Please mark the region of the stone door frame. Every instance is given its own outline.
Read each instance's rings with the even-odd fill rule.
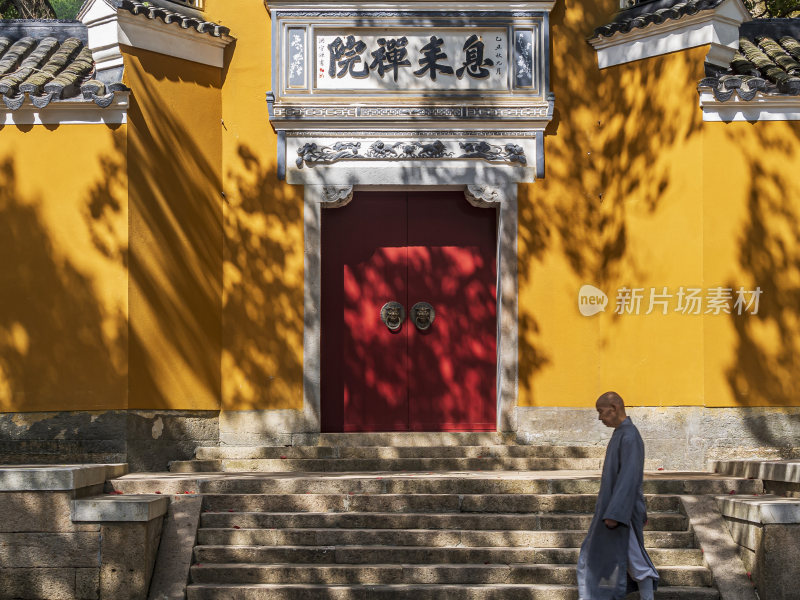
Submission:
[[[496,262],[497,282],[497,346],[496,377],[497,431],[507,432],[516,430],[516,410],[518,394],[518,284],[517,239],[518,224],[517,183],[511,180],[490,186],[476,183],[456,185],[358,185],[304,185],[304,304],[303,363],[303,431],[307,433],[321,432],[321,388],[320,383],[321,361],[321,309],[322,301],[321,270],[322,254],[321,231],[322,211],[335,209],[344,206],[351,201],[355,191],[463,191],[465,197],[473,206],[498,209]]]

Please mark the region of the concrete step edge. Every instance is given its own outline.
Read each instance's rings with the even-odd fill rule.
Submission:
[[[482,547],[493,548],[507,547],[509,543],[526,541],[538,548],[542,543],[561,548],[572,548],[576,541],[580,544],[586,536],[585,530],[535,530],[531,531],[485,530],[389,529],[285,528],[203,528],[198,531],[198,544],[236,546],[246,544],[273,547],[291,544],[312,547],[334,543],[339,547],[348,546],[383,545],[389,535],[393,543],[408,548],[433,546],[440,548],[459,547],[478,548]],[[647,548],[660,549],[695,549],[696,545],[694,534],[688,531],[673,532],[649,531],[644,533]]]
[[[469,547],[459,546],[448,547],[426,546],[391,546],[383,544],[373,544],[319,545],[312,546],[294,545],[282,545],[268,546],[247,544],[234,546],[214,544],[205,545],[197,544],[194,549],[210,549],[221,550],[234,549],[238,550],[249,549],[290,550],[327,549],[337,549],[345,548],[349,550],[362,550],[366,552],[377,549],[402,552],[411,550],[420,551],[430,550],[434,551],[457,550],[480,551],[484,550],[494,552],[511,551],[515,552],[540,550],[541,551],[579,551],[581,547],[519,546],[473,546]],[[701,554],[702,550],[698,548],[648,548],[648,551],[670,553]]]
[[[452,512],[433,513],[425,512],[411,512],[403,513],[389,512],[353,511],[346,514],[352,517],[362,515],[378,518],[398,516],[411,518],[417,515],[422,517],[458,515],[470,516],[470,513]],[[312,511],[300,513],[289,511],[274,512],[270,511],[209,511],[203,511],[202,515],[233,515],[237,514],[258,515],[266,515],[279,517],[284,516],[291,516],[299,514],[312,516],[319,515],[344,514],[342,513],[318,512]],[[533,516],[560,517],[592,517],[594,513],[584,512],[554,512]],[[648,516],[652,518],[669,516],[686,517],[683,513],[676,511],[648,511]],[[492,518],[528,518],[532,516],[525,513],[515,513],[492,513]]]
[[[341,458],[363,458],[367,459],[388,458],[499,458],[603,458],[606,448],[599,446],[506,445],[497,445],[453,446],[292,446],[198,446],[195,451],[195,460],[223,458],[274,458],[284,457],[335,460]]]
[[[428,563],[424,564],[412,563],[365,563],[361,564],[339,563],[273,563],[269,564],[257,563],[202,563],[201,565],[193,564],[191,569],[232,569],[236,570],[255,569],[318,569],[331,568],[354,569],[380,568],[427,569],[444,568],[462,570],[474,568],[487,569],[525,569],[529,568],[563,570],[574,570],[575,566],[567,563],[522,563],[500,564],[470,563]],[[708,566],[698,565],[660,565],[658,570],[709,572]]]

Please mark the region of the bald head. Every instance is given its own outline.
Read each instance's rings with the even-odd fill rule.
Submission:
[[[618,407],[624,409],[624,402],[620,395],[613,391],[608,391],[600,396],[597,400],[596,404],[597,406],[604,405],[610,405]]]
[[[609,391],[601,395],[596,402],[596,408],[598,412],[598,419],[602,421],[606,426],[616,428],[625,420],[627,416],[625,410],[624,402],[620,395],[613,391]]]

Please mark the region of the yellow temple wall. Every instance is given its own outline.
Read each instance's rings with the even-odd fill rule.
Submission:
[[[127,270],[128,214],[126,160],[126,126],[82,125],[0,125],[0,339],[0,411],[95,410],[126,408],[128,398],[128,285]]]
[[[552,86],[556,99],[556,115],[545,136],[546,178],[520,188],[519,266],[520,278],[520,406],[593,407],[596,396],[609,389],[617,390],[629,404],[655,406],[698,405],[704,404],[704,317],[674,312],[678,300],[673,297],[666,316],[659,305],[648,315],[650,290],[675,294],[682,287],[704,287],[703,175],[703,126],[696,85],[703,76],[704,47],[598,70],[596,53],[586,42],[586,23],[601,23],[615,8],[583,4],[587,11],[558,8],[552,16]],[[588,317],[578,311],[578,291],[588,283],[605,292],[609,300],[604,312]],[[640,314],[615,314],[617,291],[622,288],[643,288]]]
[[[221,166],[221,69],[138,49],[125,48],[126,84],[133,90],[129,112],[130,242],[130,409],[219,410],[221,389],[222,217],[223,193]]]
[[[243,4],[214,0],[207,4],[208,15],[230,28],[237,40],[230,59],[223,88],[223,168],[226,197],[224,212],[225,253],[223,271],[223,302],[222,407],[228,410],[255,409],[303,409],[303,188],[277,180],[276,137],[267,115],[266,92],[271,89],[271,22],[263,3]]]
[[[800,406],[800,282],[800,121],[706,124],[703,137],[705,278],[731,287],[762,288],[757,316],[706,319],[704,332],[705,396],[707,406]]]
[[[520,224],[519,228],[520,406],[591,407],[599,392],[616,388],[630,404],[652,406],[796,406],[796,348],[768,349],[789,327],[798,313],[783,299],[784,323],[765,323],[755,315],[693,315],[676,312],[678,289],[724,286],[752,290],[759,284],[750,269],[741,267],[742,235],[747,228],[750,181],[763,178],[759,172],[796,173],[797,155],[784,149],[797,143],[797,127],[787,123],[727,124],[703,122],[697,93],[707,46],[599,71],[595,51],[586,43],[587,23],[600,23],[616,10],[616,2],[557,4],[551,18],[552,88],[556,96],[556,115],[546,134],[547,177],[519,189]],[[270,23],[266,9],[255,3],[245,11],[215,0],[207,4],[208,16],[232,28],[238,39],[227,69],[223,89],[223,147],[225,248],[223,290],[222,406],[226,409],[300,409],[302,405],[302,326],[303,262],[302,189],[276,180],[276,138],[268,122],[264,92],[270,89]],[[610,297],[605,313],[584,318],[577,310],[577,294],[582,284],[594,284]],[[614,315],[614,305],[618,288],[645,288],[640,315]],[[668,314],[646,314],[650,288],[665,288],[672,296]],[[777,276],[773,296],[792,294],[791,269],[787,267]],[[763,387],[759,393],[751,391],[762,375],[776,374],[781,383]],[[766,142],[776,149],[761,157],[759,148]],[[738,144],[739,131],[748,132],[747,144]]]
[[[0,411],[302,409],[303,397],[303,189],[277,180],[276,139],[268,120],[265,92],[271,88],[270,19],[263,4],[208,0],[206,17],[230,27],[237,40],[226,51],[226,67],[218,69],[126,47],[126,83],[133,89],[127,126],[2,126],[0,134],[0,248],[4,264],[0,294]],[[616,388],[629,404],[645,406],[799,406],[800,344],[796,335],[800,302],[800,150],[800,125],[791,122],[703,123],[697,92],[707,48],[697,48],[599,71],[595,52],[586,42],[588,24],[603,22],[617,8],[614,1],[557,4],[551,20],[552,78],[557,112],[545,135],[546,178],[519,187],[519,407],[590,407],[600,392]],[[671,297],[670,314],[645,314],[650,289],[708,288],[719,286],[763,290],[758,315],[688,315],[675,312],[677,297]],[[603,290],[610,300],[605,312],[586,318],[578,310],[578,290],[586,283]],[[616,292],[624,286],[645,289],[640,314],[614,315]]]
[[[700,48],[598,70],[595,53],[585,41],[585,22],[602,22],[602,14],[559,9],[553,14],[552,86],[556,96],[556,116],[546,138],[547,177],[520,189],[520,406],[592,407],[597,394],[614,388],[633,406],[781,407],[800,406],[800,346],[795,335],[800,314],[800,253],[796,250],[799,233],[800,178],[800,126],[795,122],[723,123],[703,122],[697,89],[707,48]],[[757,315],[753,305],[742,314],[709,314],[693,315],[676,312],[678,289],[720,287],[749,292],[761,288]],[[609,296],[605,312],[587,318],[578,312],[578,291],[583,284],[595,285]],[[613,314],[619,288],[645,288],[640,314]],[[668,314],[647,313],[651,287],[660,294],[665,286],[671,296]]]

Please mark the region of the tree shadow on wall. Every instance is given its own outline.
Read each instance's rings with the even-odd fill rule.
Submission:
[[[536,278],[537,265],[556,250],[561,252],[570,270],[581,283],[595,284],[610,294],[613,289],[648,277],[647,265],[630,252],[631,218],[654,216],[660,209],[665,194],[695,174],[676,168],[673,153],[700,132],[701,116],[697,106],[695,86],[703,74],[703,59],[696,50],[649,60],[646,66],[640,64],[599,70],[596,51],[585,41],[594,28],[609,21],[618,8],[618,3],[609,1],[593,3],[559,0],[551,14],[551,87],[557,102],[554,116],[545,133],[546,177],[520,189],[520,284],[526,287]],[[540,325],[532,311],[520,306],[520,386],[529,390],[533,379],[551,361],[538,341]],[[554,295],[577,298],[577,290],[553,290]]]
[[[731,314],[730,319],[736,338],[733,363],[726,374],[733,398],[743,406],[797,407],[800,400],[800,248],[800,186],[797,181],[796,166],[800,160],[800,124],[792,123],[755,123],[745,132],[738,128],[729,132],[730,143],[743,154],[749,169],[749,188],[744,196],[747,210],[739,240],[738,262],[747,280],[727,283],[734,290],[741,286],[747,290],[762,289],[757,314]],[[797,429],[800,424],[800,414],[796,411],[784,414],[784,420],[751,418],[746,421],[754,438],[766,445],[781,449],[786,456],[798,453]]]
[[[276,179],[274,164],[262,164],[256,153],[242,143],[236,150],[242,167],[232,173],[233,193],[227,195],[224,213],[225,244],[224,249],[224,352],[223,368],[226,373],[224,396],[226,404],[239,409],[288,408],[301,409],[303,401],[301,382],[303,377],[302,353],[303,341],[303,192]]]
[[[218,155],[220,142],[217,123],[201,112],[195,116],[198,130],[189,130],[190,122],[180,101],[167,94],[169,83],[163,89],[152,85],[131,66],[132,93],[128,119],[127,167],[129,196],[130,280],[130,408],[219,410],[221,381],[222,203]],[[102,244],[111,217],[118,208],[104,188],[108,179],[99,182],[88,201],[99,250],[124,257],[121,253]],[[147,64],[148,54],[139,58],[149,74],[163,81],[169,78],[158,62]],[[213,87],[217,82],[200,79],[193,71],[184,76],[186,86]],[[117,176],[118,166],[103,164],[109,178]]]
[[[94,410],[125,400],[127,379],[124,357],[127,351],[127,325],[125,315],[120,312],[111,315],[100,305],[94,283],[59,252],[35,201],[24,198],[18,187],[13,158],[0,159],[0,254],[3,258],[0,284],[0,411],[34,410],[42,406],[63,406],[73,410]],[[54,438],[58,432],[49,430],[49,438]]]

